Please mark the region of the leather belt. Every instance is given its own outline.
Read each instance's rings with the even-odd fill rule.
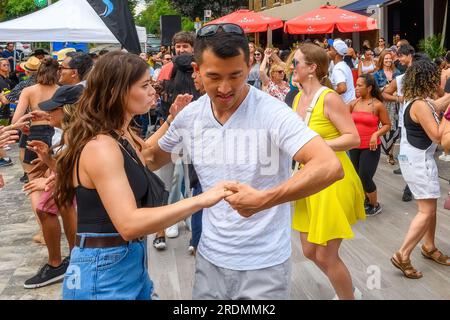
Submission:
[[[85,237],[83,247],[86,248],[103,248],[116,247],[126,245],[130,242],[123,239],[122,237],[118,236],[106,236],[104,237]],[[76,237],[76,246],[81,247],[81,241],[82,237],[78,234]],[[144,240],[144,237],[139,237],[141,238],[133,239],[131,242],[140,242]]]

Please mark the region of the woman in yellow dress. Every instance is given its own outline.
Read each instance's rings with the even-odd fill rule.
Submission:
[[[339,299],[351,299],[358,298],[361,294],[358,290],[353,288],[351,276],[346,266],[339,256],[339,248],[343,239],[352,238],[353,234],[351,226],[359,220],[365,219],[364,200],[364,191],[360,180],[346,152],[347,150],[357,147],[360,143],[359,135],[351,117],[350,111],[338,94],[329,88],[331,84],[327,78],[328,68],[328,56],[322,48],[312,44],[304,44],[296,52],[294,58],[294,81],[301,84],[302,89],[294,101],[293,108],[305,121],[309,127],[318,133],[336,153],[340,160],[346,176],[318,193],[295,202],[295,211],[293,219],[293,228],[300,232],[301,243],[304,255],[315,263],[328,277]],[[330,84],[328,88],[322,85],[326,83]]]

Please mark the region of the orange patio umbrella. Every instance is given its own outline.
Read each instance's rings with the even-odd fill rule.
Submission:
[[[378,29],[376,20],[372,18],[349,11],[341,9],[335,6],[326,5],[303,15],[292,19],[286,22],[284,28],[284,32],[291,34],[323,34],[332,33],[336,27],[341,33],[365,31]]]

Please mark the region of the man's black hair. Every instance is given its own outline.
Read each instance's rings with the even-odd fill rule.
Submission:
[[[80,77],[80,80],[84,80],[88,73],[91,69],[93,65],[93,61],[91,57],[87,54],[83,52],[71,52],[66,55],[66,56],[71,58],[71,59],[68,63],[69,67],[77,70]]]
[[[411,45],[407,44],[402,44],[398,49],[397,54],[398,56],[403,55],[407,56],[408,55],[413,55],[415,54],[415,50]]]
[[[195,60],[198,64],[202,64],[203,52],[209,49],[217,56],[223,59],[239,56],[243,51],[245,60],[249,65],[249,59],[250,55],[248,41],[245,35],[241,35],[237,34],[224,32],[219,29],[217,33],[211,36],[205,37],[197,37],[194,48],[194,56]]]

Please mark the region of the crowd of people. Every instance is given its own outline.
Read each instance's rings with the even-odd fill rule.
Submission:
[[[193,233],[188,248],[196,260],[193,299],[289,299],[291,276],[291,228],[299,232],[302,251],[328,278],[336,293],[335,299],[360,299],[363,293],[354,286],[351,275],[339,252],[342,241],[353,237],[352,225],[383,212],[374,178],[383,150],[390,165],[398,163],[406,184],[402,201],[417,200],[418,210],[400,247],[391,257],[391,263],[408,278],[418,279],[424,275],[411,264],[410,254],[422,239],[421,253],[440,265],[450,266],[450,260],[435,244],[437,199],[441,196],[435,154],[438,144],[450,151],[450,67],[450,55],[432,62],[425,54],[417,53],[407,40],[396,37],[391,48],[382,37],[374,50],[366,40],[358,54],[349,39],[307,40],[288,51],[270,47],[263,49],[250,42],[240,27],[233,24],[209,24],[196,33],[181,32],[174,35],[172,52],[166,48],[151,56],[114,51],[96,55],[65,49],[53,57],[43,50],[36,50],[30,58],[12,71],[9,57],[0,59],[1,118],[0,135],[0,166],[11,166],[13,161],[6,154],[9,145],[19,142],[24,188],[28,195],[40,230],[33,240],[47,246],[48,262],[23,284],[25,288],[38,288],[64,279],[63,299],[152,299],[155,293],[147,265],[147,235],[155,234],[151,244],[160,251],[167,248],[166,238],[178,237],[178,223],[184,220]],[[63,259],[60,246],[61,219],[71,254]],[[400,140],[398,155],[393,146]],[[5,184],[0,174],[0,188]]]

